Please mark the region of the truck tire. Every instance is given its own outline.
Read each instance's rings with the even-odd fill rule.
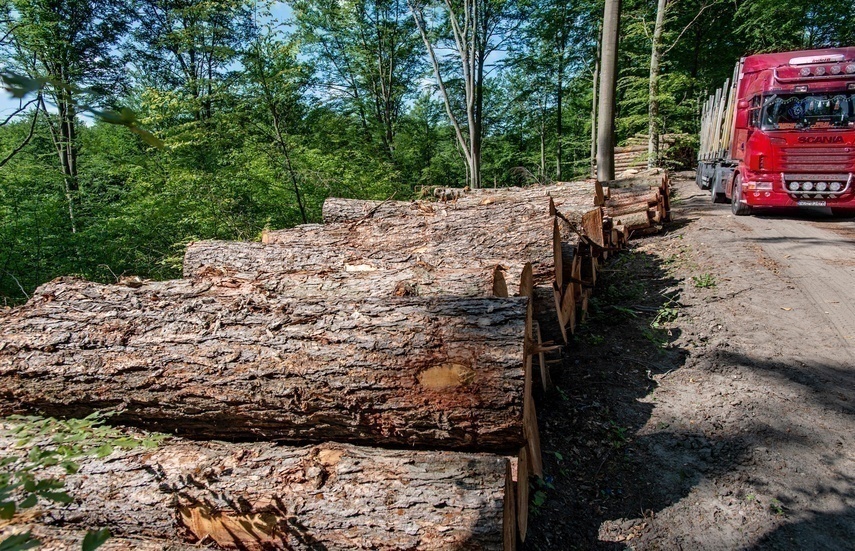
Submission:
[[[741,202],[743,195],[741,183],[741,178],[738,174],[735,178],[732,195],[731,208],[732,213],[737,216],[745,216],[751,214],[751,206]]]
[[[714,183],[710,185],[711,197],[712,202],[716,204],[720,204],[727,203],[728,201],[724,193],[719,190],[718,186],[715,185],[715,181],[712,182]]]

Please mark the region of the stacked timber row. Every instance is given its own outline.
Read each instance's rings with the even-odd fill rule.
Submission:
[[[628,171],[635,169],[645,169],[648,165],[648,134],[638,134],[631,137],[621,146],[615,147],[614,152],[614,160],[615,172],[619,174]],[[667,151],[674,143],[678,136],[674,134],[665,134],[660,136],[660,155],[664,155]]]
[[[627,240],[630,236],[644,235],[661,231],[664,223],[670,221],[670,181],[667,173],[654,170],[644,174],[640,174],[606,183],[607,188],[604,206],[604,218],[606,231],[613,234],[613,238]]]
[[[533,390],[534,380],[549,388],[546,335],[572,333],[578,316],[585,313],[600,261],[627,239],[603,215],[604,189],[591,181],[530,188],[474,191],[447,203],[327,200],[323,224],[266,232],[262,243],[202,242],[188,246],[182,280],[122,286],[62,278],[41,286],[25,306],[0,314],[0,414],[32,412],[79,417],[100,410],[115,410],[112,421],[176,435],[155,451],[125,453],[87,462],[66,484],[83,499],[68,506],[45,506],[40,533],[59,548],[79,530],[108,526],[128,547],[155,548],[192,543],[230,549],[512,549],[526,536],[529,477],[543,474]]]

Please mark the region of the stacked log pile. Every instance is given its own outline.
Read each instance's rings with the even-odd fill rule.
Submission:
[[[158,449],[89,460],[65,484],[85,499],[66,506],[47,506],[35,531],[62,550],[78,530],[109,526],[117,536],[113,548],[182,549],[189,543],[231,549],[514,549],[527,531],[529,477],[543,475],[533,384],[549,388],[550,335],[566,339],[586,311],[600,262],[623,245],[633,229],[620,207],[650,206],[652,191],[644,182],[604,186],[588,181],[547,186],[468,192],[450,202],[379,202],[331,199],[324,205],[324,224],[266,232],[261,243],[203,241],[187,247],[183,279],[122,287],[62,278],[41,286],[26,305],[0,314],[0,414],[36,412],[56,416],[82,416],[98,410],[115,410],[112,421],[176,435]],[[659,220],[667,219],[667,181],[661,182],[655,203],[665,196]]]
[[[644,235],[661,231],[664,223],[670,221],[670,181],[667,173],[654,170],[644,174],[636,175],[606,183],[607,197],[604,203],[604,217],[606,230],[622,237],[617,239],[628,239],[630,235]]]

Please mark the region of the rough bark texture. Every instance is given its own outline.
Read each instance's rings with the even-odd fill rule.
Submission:
[[[295,249],[326,249],[348,251],[361,251],[365,256],[380,251],[392,251],[400,261],[413,263],[421,261],[433,266],[455,269],[497,265],[512,266],[527,262],[532,262],[536,282],[551,282],[554,277],[552,250],[552,217],[549,213],[549,199],[545,198],[541,205],[517,201],[498,201],[469,208],[456,208],[450,204],[437,206],[434,212],[411,216],[392,216],[359,223],[344,223],[324,225],[306,225],[284,230],[267,232],[263,238],[263,243],[287,245]],[[509,288],[518,288],[520,273],[509,270],[506,277]],[[388,252],[379,255],[388,257]]]
[[[494,298],[290,299],[243,293],[228,296],[212,285],[178,281],[145,284],[137,289],[58,279],[39,288],[28,304],[4,314],[0,322],[0,413],[39,409],[51,415],[80,415],[99,408],[119,409],[115,421],[140,424],[196,438],[269,439],[297,442],[336,440],[379,445],[504,450],[523,444],[524,356],[527,298]]]
[[[499,290],[506,287],[504,277],[505,267],[489,266],[451,269],[432,266],[424,262],[407,262],[383,260],[363,254],[345,256],[338,250],[326,249],[327,256],[319,258],[323,251],[316,248],[301,256],[293,247],[252,243],[207,241],[189,244],[184,259],[184,276],[208,281],[224,289],[232,288],[274,293],[293,298],[326,296],[337,297],[447,296],[469,297],[508,296],[500,294]]]
[[[614,148],[615,144],[614,131],[615,107],[615,97],[618,69],[618,51],[621,5],[621,0],[606,0],[604,6],[603,26],[602,30],[598,117],[597,148],[597,180],[602,181],[613,180],[615,176],[614,163]]]
[[[471,209],[481,210],[489,216],[490,211],[482,208],[494,205],[493,210],[501,210],[503,203],[512,202],[517,204],[525,203],[546,212],[551,197],[557,206],[563,206],[568,217],[579,216],[594,208],[594,181],[578,181],[576,182],[559,182],[553,185],[472,190],[449,202],[415,201],[373,201],[349,199],[329,198],[325,201],[323,208],[323,219],[325,223],[354,222],[394,217],[402,217],[444,215],[444,211],[455,211]]]
[[[103,459],[87,458],[79,461],[81,469],[75,475],[47,472],[65,478],[65,490],[77,499],[67,506],[41,502],[39,523],[79,529],[107,527],[119,538],[170,538],[178,542],[173,549],[184,549],[179,542],[212,541],[225,549],[349,550],[502,550],[504,490],[508,459],[485,454],[375,449],[332,443],[299,448],[262,444],[193,443],[174,439],[161,444],[158,448],[115,453]],[[14,438],[0,438],[6,452],[14,447]]]

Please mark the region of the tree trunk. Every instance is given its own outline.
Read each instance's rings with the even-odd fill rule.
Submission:
[[[594,69],[592,77],[592,98],[591,117],[590,176],[592,178],[597,178],[597,137],[598,125],[597,121],[598,95],[599,77],[600,69],[601,33],[598,33],[597,47],[595,61]]]
[[[426,451],[374,449],[334,443],[298,448],[259,444],[195,443],[172,439],[153,449],[116,452],[102,459],[82,458],[77,474],[67,475],[58,468],[48,472],[64,478],[66,492],[78,498],[69,505],[40,504],[46,521],[67,529],[106,525],[118,537],[158,538],[188,542],[215,541],[221,548],[249,550],[439,550],[501,550],[507,458],[483,454]],[[15,439],[2,438],[4,456],[15,449]]]
[[[598,123],[597,180],[602,181],[613,180],[615,172],[614,167],[614,154],[615,138],[614,134],[615,112],[615,96],[617,77],[617,70],[619,31],[619,20],[621,9],[621,0],[605,0],[602,39],[602,47],[600,72]]]
[[[562,166],[563,162],[563,88],[564,62],[564,53],[566,46],[566,33],[563,29],[559,33],[558,47],[557,50],[558,59],[556,81],[556,180],[560,181],[563,176]]]
[[[41,286],[26,305],[1,315],[0,335],[0,414],[39,410],[51,416],[83,416],[97,409],[118,409],[113,420],[197,438],[268,439],[297,442],[332,440],[379,445],[504,451],[523,445],[524,370],[528,298],[393,298],[356,300],[335,298],[280,298],[259,293],[222,294],[222,289],[209,284],[176,281],[148,283],[137,289],[61,279]]]
[[[648,149],[648,168],[656,167],[659,163],[659,86],[659,79],[661,48],[661,43],[667,0],[658,0],[657,11],[652,40],[649,80]]]
[[[343,260],[340,251],[330,250],[332,254],[317,259],[317,263],[295,262],[289,258],[283,246],[252,243],[207,241],[189,244],[184,261],[184,277],[201,279],[212,283],[228,294],[251,293],[271,293],[292,298],[313,297],[370,298],[417,296],[488,297],[509,295],[502,267],[497,265],[480,268],[452,269],[415,262],[382,262],[367,255],[363,258]]]

